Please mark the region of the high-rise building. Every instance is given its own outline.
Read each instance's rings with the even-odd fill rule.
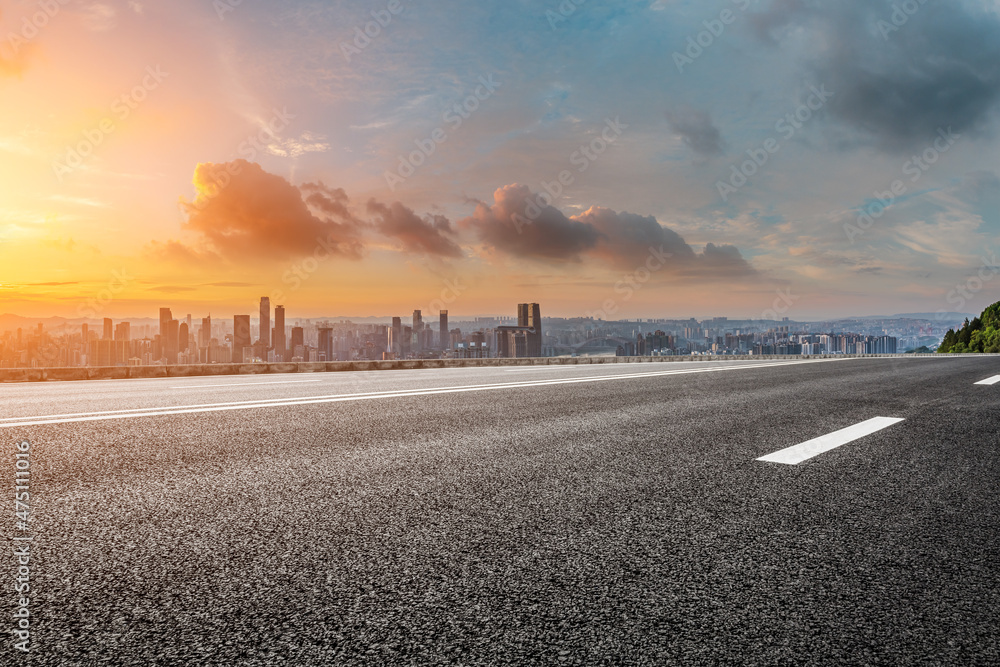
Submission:
[[[130,322],[124,321],[115,326],[115,330],[114,339],[117,341],[129,341],[131,338]]]
[[[202,323],[199,335],[198,344],[200,348],[207,348],[211,345],[212,333],[212,323],[210,314],[207,318],[202,318]]]
[[[442,350],[448,350],[450,347],[450,335],[448,325],[448,318],[449,312],[446,310],[441,310],[439,316],[439,335],[440,341],[439,345]]]
[[[286,343],[285,320],[285,306],[276,304],[274,314],[274,329],[272,338],[275,358],[278,361],[286,361]]]
[[[293,327],[291,333],[291,355],[293,359],[298,358],[304,361],[305,360],[304,329],[303,327]]]
[[[394,354],[399,359],[402,355],[402,335],[403,329],[400,317],[392,317],[392,325],[389,332],[390,340],[389,339],[388,352]]]
[[[103,333],[102,340],[112,340],[113,336],[113,322],[111,318],[104,318],[103,323]]]
[[[178,351],[186,351],[190,348],[189,337],[189,328],[188,323],[184,322],[179,324],[178,335]]]
[[[414,332],[418,332],[423,329],[422,312],[421,310],[413,310],[412,328]]]
[[[167,324],[173,319],[170,308],[160,308],[159,313],[159,318],[160,326],[159,333],[161,337],[165,337]]]
[[[319,328],[318,347],[318,351],[321,361],[333,361],[333,329],[324,327],[325,328]]]
[[[261,297],[260,302],[260,331],[259,340],[261,344],[263,355],[261,356],[266,356],[266,350],[271,347],[270,339],[271,329],[270,306],[270,301],[269,297]]]
[[[165,324],[165,335],[161,334],[164,356],[167,364],[176,364],[179,350],[179,320],[172,319]]]
[[[539,304],[534,303],[532,304],[519,304],[518,309],[519,327],[523,327],[529,329],[526,333],[526,356],[531,357],[542,357],[542,324]]]
[[[244,353],[245,349],[251,346],[251,338],[250,315],[236,315],[234,318],[234,327],[232,357],[233,363],[248,363],[252,359],[246,359]]]

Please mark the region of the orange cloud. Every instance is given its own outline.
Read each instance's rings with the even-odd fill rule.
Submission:
[[[259,165],[241,159],[222,164],[204,163],[197,165],[193,182],[198,194],[192,203],[182,200],[181,204],[188,217],[185,228],[197,233],[223,256],[231,259],[260,258],[280,260],[311,254],[321,248],[331,255],[354,259],[361,258],[362,247],[353,226],[321,219],[312,213],[299,189],[282,177],[267,172]]]

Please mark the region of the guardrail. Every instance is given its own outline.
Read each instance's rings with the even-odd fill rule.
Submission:
[[[884,358],[920,358],[991,357],[1000,355],[970,354],[858,354],[836,355],[825,354],[821,355],[714,355],[643,357],[615,357],[611,356],[501,359],[442,359],[375,361],[272,363],[191,365],[172,365],[113,367],[0,369],[0,383],[161,378],[211,376],[373,371],[483,367],[622,364],[817,359]]]

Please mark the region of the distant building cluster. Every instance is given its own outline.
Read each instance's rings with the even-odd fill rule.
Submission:
[[[513,318],[477,318],[469,324],[473,330],[464,334],[461,328],[449,328],[449,311],[439,311],[436,325],[424,322],[421,310],[414,310],[410,324],[395,316],[389,325],[303,320],[289,327],[284,305],[271,306],[269,297],[262,297],[256,320],[249,314],[235,315],[231,321],[205,317],[195,321],[190,314],[182,319],[175,318],[170,307],[160,308],[158,325],[104,319],[101,329],[84,322],[76,331],[46,332],[41,324],[31,334],[8,332],[0,343],[0,367],[91,367],[245,363],[308,362],[437,358],[507,358],[538,357],[544,354],[540,304],[519,304],[516,324]]]
[[[807,355],[830,354],[897,354],[898,338],[886,335],[876,336],[857,334],[821,334],[789,333],[789,326],[780,326],[765,332],[751,333],[732,332],[713,336],[711,331],[704,332],[686,327],[683,340],[659,330],[652,333],[638,334],[635,341],[624,342],[616,347],[616,355],[621,356],[673,355],[677,354],[710,353],[716,355]]]

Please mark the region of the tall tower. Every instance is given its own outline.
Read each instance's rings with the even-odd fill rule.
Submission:
[[[443,350],[448,350],[450,346],[450,337],[448,325],[448,321],[449,311],[441,309],[439,317],[440,329],[439,328],[440,342],[440,348]]]
[[[251,346],[250,319],[250,315],[236,315],[234,318],[234,328],[232,358],[234,363],[240,363],[249,362],[249,359],[244,359],[244,349]]]
[[[280,361],[286,361],[285,309],[284,305],[276,305],[274,315],[274,330],[273,343],[275,358]]]
[[[400,317],[393,317],[390,331],[391,343],[389,346],[388,352],[395,354],[400,359],[402,355],[402,341],[403,329]]]
[[[160,328],[159,333],[161,338],[165,337],[168,324],[172,319],[171,308],[160,308],[159,315]]]
[[[322,360],[328,362],[333,360],[333,328],[324,327],[318,329],[318,352],[324,356]]]
[[[263,349],[262,356],[266,358],[266,352],[270,345],[271,324],[270,311],[270,301],[269,297],[261,297],[260,302],[260,333],[259,340]]]
[[[179,347],[179,320],[171,319],[165,326],[165,334],[161,338],[161,345],[163,346],[164,354],[168,364],[176,364],[177,362]]]
[[[539,304],[535,303],[531,304],[518,304],[518,327],[530,330],[526,333],[525,350],[525,355],[529,357],[542,357],[542,323]]]
[[[103,340],[112,340],[113,336],[113,323],[112,319],[108,318],[103,318]]]
[[[413,322],[412,327],[414,332],[418,332],[423,329],[422,312],[421,310],[413,310]]]

